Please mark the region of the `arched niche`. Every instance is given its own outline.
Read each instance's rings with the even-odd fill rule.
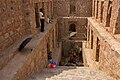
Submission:
[[[72,32],[76,32],[76,25],[73,23],[69,25],[69,31]]]

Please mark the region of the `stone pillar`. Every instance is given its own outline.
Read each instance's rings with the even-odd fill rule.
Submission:
[[[104,1],[104,5],[103,14],[103,25],[106,27],[110,27],[108,26],[107,25],[107,19],[108,9],[109,5],[108,7],[109,4],[109,0],[105,0],[107,1]]]
[[[98,0],[95,0],[95,17],[97,20],[98,16]]]
[[[103,21],[101,21],[102,15],[102,0],[100,0],[98,6],[98,21],[101,22]]]
[[[87,46],[89,49],[90,44],[89,46],[90,36],[90,24],[88,22],[87,31]]]
[[[93,2],[92,7],[92,16],[95,17],[95,0],[93,0],[92,4]]]
[[[47,23],[46,25],[47,19],[48,11],[47,4],[48,6],[48,2],[44,2],[44,7],[43,5],[44,12],[45,22],[44,23],[46,28]]]

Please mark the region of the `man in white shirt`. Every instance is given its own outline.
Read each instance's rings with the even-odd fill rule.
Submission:
[[[39,15],[41,24],[41,32],[44,32],[44,18],[43,9],[40,9]]]

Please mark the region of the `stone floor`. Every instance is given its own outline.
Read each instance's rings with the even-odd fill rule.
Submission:
[[[70,67],[64,66],[58,66],[57,68],[49,69],[47,69],[47,68],[43,70],[40,72],[34,74],[27,80],[116,80],[112,78],[104,74],[104,73],[89,69],[88,67],[78,67],[68,66]]]

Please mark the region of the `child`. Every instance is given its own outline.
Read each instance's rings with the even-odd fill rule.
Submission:
[[[52,60],[52,54],[51,50],[48,54],[48,59],[49,61]]]

